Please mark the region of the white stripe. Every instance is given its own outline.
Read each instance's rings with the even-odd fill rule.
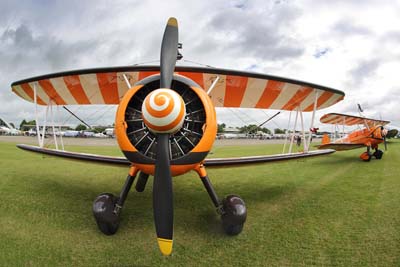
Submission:
[[[240,106],[242,108],[254,108],[259,101],[266,87],[268,80],[262,79],[252,78],[248,78],[247,86],[241,103]]]
[[[336,103],[337,100],[341,97],[343,96],[339,94],[333,94],[328,100],[319,107],[319,109],[322,109],[330,106]]]
[[[82,74],[84,75],[79,75],[79,78],[83,89],[91,104],[103,104],[105,103],[100,90],[96,74]]]
[[[144,101],[142,107],[143,117],[154,126],[158,126],[160,127],[165,126],[171,123],[178,118],[179,115],[181,110],[181,102],[179,98],[179,95],[175,94],[172,94],[174,100],[174,105],[172,110],[167,116],[161,117],[155,117],[150,114],[146,107],[145,102],[147,101]],[[185,105],[183,105],[184,115],[183,113],[182,120],[183,120],[185,116]]]
[[[329,116],[323,115],[325,116],[321,117],[320,122],[325,123],[334,118],[333,117],[332,115],[327,115]]]
[[[66,85],[63,78],[61,77],[57,77],[59,78],[54,78],[50,79],[50,82],[53,86],[55,90],[58,94],[68,105],[73,104],[77,104],[76,100],[75,99]]]
[[[123,76],[125,74],[127,77],[129,81],[131,87],[133,87],[138,80],[139,74],[139,72],[121,72],[117,73],[117,82],[119,99],[121,100],[125,94],[130,88],[128,88],[128,87]]]
[[[298,91],[301,87],[300,85],[297,85],[289,83],[285,83],[283,87],[282,88],[281,92],[277,98],[275,100],[270,107],[270,109],[282,109]]]
[[[35,85],[36,87],[37,96],[44,102],[44,103],[49,104],[50,100],[49,100],[50,98],[46,93],[42,87],[41,87],[39,83],[35,81],[28,84],[30,85],[33,90]]]
[[[161,111],[166,109],[169,105],[170,101],[170,98],[167,96],[171,96],[172,97],[173,105],[173,112],[176,108],[176,106],[175,106],[178,102],[177,103],[175,98],[176,98],[174,94],[169,94],[169,93],[167,90],[160,89],[152,92],[149,99],[148,98],[149,105],[151,108],[157,111]],[[155,101],[155,97],[157,96],[163,98],[165,102],[161,105],[156,104]],[[166,93],[164,94],[161,93]]]
[[[319,97],[322,93],[322,91],[321,90],[313,89],[313,90],[300,104],[300,108],[302,111],[311,105],[313,105],[315,101],[315,94],[317,93]]]
[[[28,101],[33,102],[35,101],[27,94],[25,92],[20,85],[17,85],[13,87],[14,89],[14,91],[18,92],[21,97]]]
[[[207,92],[208,89],[216,78],[218,76],[220,77],[219,80],[210,94],[210,97],[215,107],[223,107],[224,105],[225,94],[226,88],[226,75],[220,75],[204,73],[203,76],[204,88]]]

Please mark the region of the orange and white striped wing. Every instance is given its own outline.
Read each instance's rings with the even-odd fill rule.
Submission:
[[[365,118],[357,116],[343,114],[335,113],[324,114],[320,119],[321,124],[322,123],[329,124],[334,124],[350,126],[362,124],[367,124],[368,126],[385,125],[390,123],[389,121],[379,120],[369,118]]]
[[[218,81],[210,94],[213,104],[217,107],[231,107],[288,110],[293,110],[298,108],[303,111],[313,111],[315,99],[317,100],[317,109],[322,109],[330,106],[344,99],[344,92],[319,85],[273,76],[255,73],[210,68],[190,67],[181,67],[177,66],[174,73],[193,79],[202,89],[208,90],[218,76]],[[117,104],[129,88],[125,81],[124,74],[131,85],[151,75],[159,73],[159,66],[130,66],[99,69],[90,69],[51,74],[15,82],[11,85],[14,92],[21,97],[29,101],[34,102],[34,88],[36,88],[38,104],[45,105],[52,103],[58,105],[91,104]]]

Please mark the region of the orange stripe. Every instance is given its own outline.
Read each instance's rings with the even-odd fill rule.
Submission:
[[[226,88],[224,102],[224,107],[240,107],[243,97],[247,87],[248,77],[244,77],[227,75],[226,78]]]
[[[31,97],[31,98],[34,103],[34,91],[28,83],[24,83],[20,85],[22,86],[21,87],[28,96]],[[46,104],[37,94],[37,103],[41,105],[46,105]]]
[[[61,105],[65,105],[66,103],[59,94],[58,94],[49,80],[40,80],[39,83],[40,85],[48,96],[49,96],[52,101],[55,101],[56,104]]]
[[[276,99],[280,94],[285,83],[279,81],[269,80],[264,91],[255,107],[258,108],[269,108]]]
[[[292,110],[298,106],[299,106],[302,101],[313,91],[310,87],[301,87],[296,93],[282,108],[282,109],[287,110]]]
[[[63,77],[63,79],[67,87],[72,95],[75,99],[78,104],[90,104],[90,102],[83,89],[78,75],[70,75],[72,76],[67,76]]]
[[[161,126],[156,126],[152,124],[143,117],[145,116],[142,116],[143,119],[146,126],[157,131],[167,132],[172,129],[176,127],[181,121],[185,114],[184,109],[184,104],[182,100],[181,103],[181,108],[180,112],[177,117],[174,121],[167,125]]]
[[[363,120],[359,118],[349,118],[345,120],[346,124],[350,125],[357,124],[362,124],[363,122]]]
[[[337,120],[341,118],[337,116],[330,117],[330,116],[326,118],[325,118],[323,122],[324,123],[332,123],[332,122]]]
[[[334,116],[334,117],[327,122],[328,123],[335,124],[339,123],[337,122],[343,123],[343,117],[341,116]]]
[[[317,110],[320,107],[329,99],[335,94],[331,93],[333,92],[325,91],[318,97],[317,102]],[[314,108],[314,103],[305,109],[305,111],[312,111]]]
[[[119,104],[118,86],[117,81],[117,77],[116,73],[96,73],[97,78],[99,87],[105,104]]]
[[[155,100],[161,93],[161,95],[166,96],[169,100],[169,104],[165,109],[161,110],[156,110],[151,107],[150,102],[150,94],[145,100],[145,106],[149,114],[154,117],[160,118],[168,116],[171,113],[175,106],[175,104],[172,96],[163,92],[158,94],[155,96]]]
[[[189,72],[179,72],[180,75],[184,76],[189,78],[199,85],[203,90],[204,88],[204,78],[203,73]]]
[[[138,75],[138,79],[139,81],[147,77],[155,74],[159,74],[161,72],[157,71],[140,71]]]

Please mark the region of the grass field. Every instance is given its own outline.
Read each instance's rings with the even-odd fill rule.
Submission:
[[[118,193],[127,174],[127,169],[82,163],[53,158],[47,158],[16,149],[14,143],[0,141],[0,266],[270,266],[400,266],[400,181],[399,173],[400,142],[392,141],[382,160],[373,160],[368,163],[360,161],[358,157],[362,150],[335,153],[331,155],[307,159],[236,168],[209,169],[208,173],[219,195],[238,194],[246,201],[248,216],[243,232],[239,236],[229,237],[224,235],[220,223],[207,194],[194,172],[174,178],[175,227],[174,232],[174,254],[170,257],[162,257],[156,244],[152,210],[152,180],[142,194],[132,190],[124,207],[120,229],[115,236],[104,236],[97,228],[91,212],[93,199],[101,192]],[[250,155],[265,152],[281,152],[282,145],[216,147],[212,156]],[[119,155],[118,147],[73,147],[74,150]]]

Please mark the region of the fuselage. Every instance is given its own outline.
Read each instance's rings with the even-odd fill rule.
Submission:
[[[364,144],[365,146],[369,146],[373,148],[377,148],[379,143],[380,144],[384,141],[382,133],[384,131],[382,126],[381,125],[377,125],[369,128],[364,128],[360,130],[354,131],[350,133],[344,137],[337,140],[333,143],[343,143]]]

